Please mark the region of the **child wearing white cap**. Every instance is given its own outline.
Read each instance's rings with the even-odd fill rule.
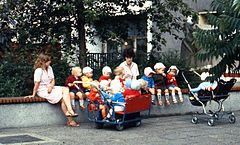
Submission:
[[[105,91],[107,91],[109,88],[110,84],[112,80],[110,76],[112,72],[111,68],[108,66],[106,66],[102,68],[102,76],[100,76],[99,80],[98,80],[100,84],[100,88],[104,90]]]
[[[167,78],[167,85],[169,90],[171,90],[172,97],[173,101],[173,103],[177,103],[177,100],[175,96],[175,91],[179,92],[178,93],[179,98],[180,102],[183,102],[183,99],[181,90],[178,86],[175,76],[177,75],[179,71],[177,67],[173,65],[173,66],[170,67],[168,71]]]
[[[92,76],[93,78],[93,69],[87,66],[85,68],[84,66],[82,73],[83,71],[83,76],[81,78],[83,83],[82,86],[83,84],[85,94],[88,95],[90,91],[91,87],[90,81],[91,83],[93,80]]]
[[[158,104],[159,105],[161,106],[162,104],[162,98],[161,96],[162,90],[165,94],[165,100],[167,101],[165,101],[167,105],[170,105],[169,98],[169,92],[167,88],[167,81],[166,74],[164,72],[165,68],[166,68],[164,64],[160,63],[156,63],[154,67],[156,74],[153,75],[154,82],[156,90],[157,90]]]
[[[145,80],[147,82],[148,86],[148,90],[151,94],[152,102],[153,105],[155,105],[155,92],[154,83],[153,74],[155,74],[155,72],[153,71],[151,67],[146,67],[144,70],[144,74],[141,79]]]

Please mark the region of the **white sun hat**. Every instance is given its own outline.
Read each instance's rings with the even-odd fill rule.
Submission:
[[[83,73],[84,74],[89,73],[93,71],[93,69],[87,66],[88,67],[84,67],[82,71]]]
[[[167,72],[169,73],[171,70],[176,70],[176,74],[180,73],[179,72],[179,69],[174,65],[172,65],[168,70]]]
[[[164,64],[162,63],[156,63],[154,66],[154,68],[155,70],[161,68],[166,68]]]
[[[152,73],[155,74],[155,73],[152,69],[151,67],[147,67],[144,69],[144,73],[147,77],[148,76]]]
[[[103,75],[105,73],[112,73],[112,71],[110,67],[109,66],[105,66],[106,67],[103,67],[102,71]]]

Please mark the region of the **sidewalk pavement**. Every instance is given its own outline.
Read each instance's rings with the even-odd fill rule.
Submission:
[[[114,127],[108,126],[102,129],[95,129],[94,123],[81,123],[80,127],[55,126],[46,126],[26,128],[20,128],[0,129],[0,144],[6,144],[9,142],[8,144],[13,144],[21,140],[26,141],[18,144],[27,144],[32,145],[36,144],[43,145],[112,145],[116,144],[117,145],[121,144],[138,145],[146,144],[151,145],[240,145],[240,124],[238,120],[238,116],[240,115],[240,111],[237,112],[234,112],[237,119],[235,124],[229,124],[227,119],[216,122],[215,126],[211,127],[207,125],[207,121],[202,120],[197,124],[192,124],[191,122],[192,116],[190,115],[172,116],[143,119],[141,127],[128,127],[122,131],[116,131]],[[12,138],[15,136],[15,139]]]

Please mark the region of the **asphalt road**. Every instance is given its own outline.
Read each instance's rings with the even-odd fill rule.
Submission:
[[[41,141],[23,142],[18,144],[25,144],[56,145],[66,144],[67,145],[117,145],[121,144],[138,145],[144,144],[155,145],[240,145],[240,124],[238,118],[240,112],[234,112],[237,119],[235,124],[229,124],[227,120],[223,119],[218,121],[213,127],[208,126],[206,120],[200,120],[198,124],[192,124],[191,122],[192,116],[190,115],[172,116],[143,119],[141,127],[128,127],[121,131],[116,131],[114,127],[108,126],[103,129],[95,129],[94,123],[81,123],[80,127],[70,128],[72,127],[62,126],[57,125],[55,126],[48,126],[24,128],[0,129],[0,143],[1,141],[1,137],[7,137],[17,135],[27,135],[41,139]],[[14,139],[8,138],[12,141]]]

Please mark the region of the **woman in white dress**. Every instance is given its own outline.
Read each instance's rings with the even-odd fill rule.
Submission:
[[[67,125],[70,126],[80,126],[71,118],[78,115],[73,110],[70,102],[69,89],[66,87],[59,86],[55,86],[55,82],[54,75],[52,68],[50,65],[51,61],[51,57],[47,55],[43,54],[40,54],[35,62],[34,69],[35,69],[34,74],[34,83],[33,94],[28,97],[33,97],[37,95],[40,97],[47,99],[49,103],[54,104],[61,102],[61,107],[64,114],[68,117],[68,121]]]

